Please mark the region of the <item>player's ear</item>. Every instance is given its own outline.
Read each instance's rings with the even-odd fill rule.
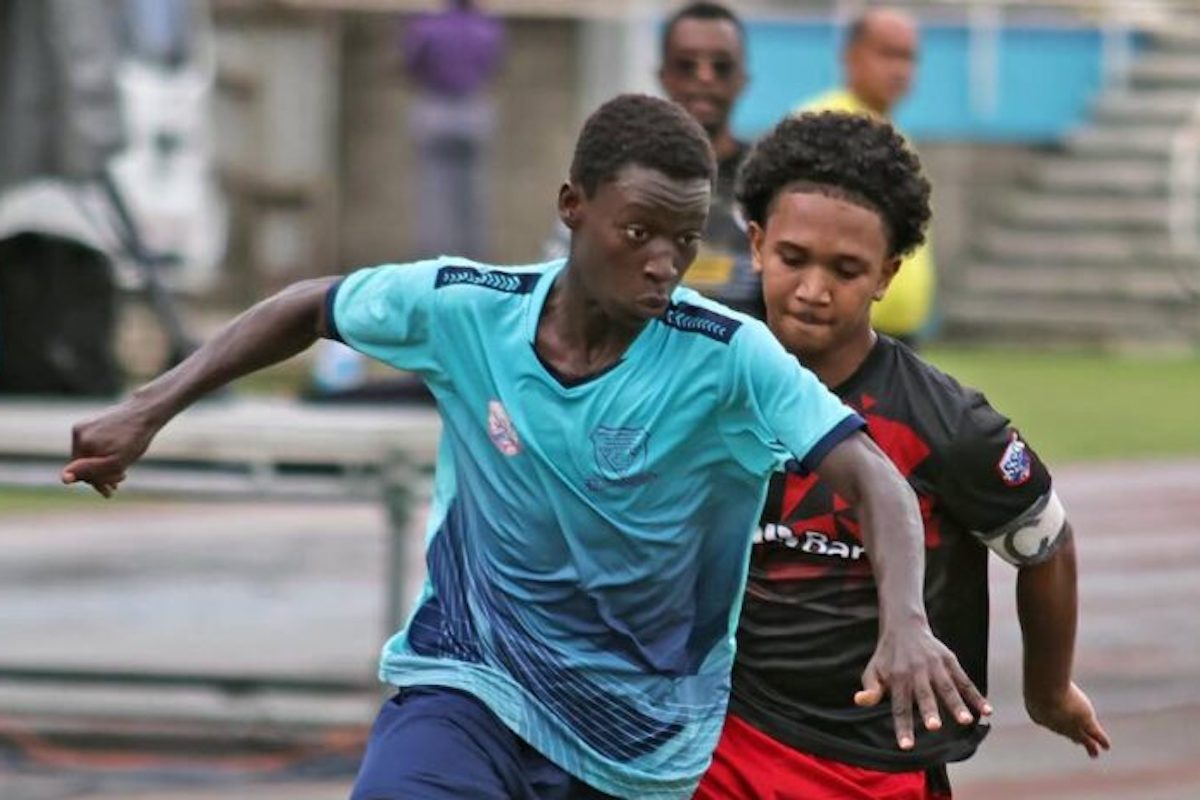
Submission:
[[[578,228],[581,218],[581,208],[583,200],[583,193],[581,188],[570,182],[564,182],[560,188],[557,204],[559,218],[568,229],[573,231]]]
[[[761,225],[754,221],[750,221],[747,226],[747,233],[749,237],[753,271],[757,274],[761,274],[763,270],[761,252],[765,237],[765,232]]]
[[[885,261],[883,267],[877,287],[873,295],[875,301],[879,301],[883,299],[887,290],[902,266],[902,259],[899,257],[892,257]]]

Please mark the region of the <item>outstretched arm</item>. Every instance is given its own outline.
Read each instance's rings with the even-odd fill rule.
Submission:
[[[110,497],[124,478],[126,469],[144,453],[154,436],[169,421],[199,397],[249,373],[291,357],[307,348],[325,332],[324,303],[326,294],[337,278],[321,278],[298,283],[255,305],[225,326],[217,335],[178,366],[133,393],[130,398],[73,428],[71,460],[62,472],[63,483],[86,482],[106,497]]]
[[[857,433],[840,443],[816,467],[822,480],[855,507],[877,584],[880,608],[880,637],[876,651],[863,676],[863,690],[854,696],[858,705],[875,705],[889,692],[898,742],[902,750],[914,747],[913,706],[915,701],[927,729],[936,730],[942,726],[937,702],[941,701],[961,725],[973,722],[972,709],[979,714],[991,714],[991,708],[963,670],[954,654],[933,636],[928,623],[923,596],[924,572],[924,531],[914,493],[884,453],[864,433]]]
[[[1020,567],[1017,580],[1017,609],[1024,642],[1024,697],[1027,710],[1033,721],[1083,746],[1093,759],[1110,747],[1110,742],[1087,696],[1071,679],[1077,621],[1076,556],[1070,523],[1064,523],[1059,546],[1050,558],[1041,563]]]

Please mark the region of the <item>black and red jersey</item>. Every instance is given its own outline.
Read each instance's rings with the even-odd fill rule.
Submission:
[[[787,474],[773,478],[757,535],[739,630],[730,711],[780,741],[816,755],[878,770],[914,770],[970,757],[986,733],[986,725],[962,727],[947,719],[940,733],[919,729],[914,750],[898,750],[889,702],[869,710],[856,707],[852,699],[878,640],[878,609],[875,583],[854,511],[815,475]],[[1008,529],[1049,497],[1051,478],[1034,452],[979,392],[964,387],[890,338],[881,335],[862,366],[834,392],[867,421],[870,434],[905,476],[917,494],[925,528],[926,556],[925,600],[933,632],[952,650],[977,686],[986,692],[988,631],[987,547],[980,541]]]

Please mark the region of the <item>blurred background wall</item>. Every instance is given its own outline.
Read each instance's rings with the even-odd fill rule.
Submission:
[[[1194,342],[1198,328],[1187,282],[1195,255],[1170,240],[1172,147],[1187,128],[1200,87],[1200,59],[1189,50],[1200,38],[1186,32],[1199,11],[1185,3],[1094,0],[951,2],[908,2],[922,22],[922,52],[916,87],[896,118],[918,147],[935,188],[934,239],[941,276],[943,330],[954,336],[1037,338],[1048,335],[1091,342]],[[411,154],[404,127],[409,89],[400,71],[396,48],[405,14],[439,5],[415,0],[214,0],[218,44],[217,139],[221,168],[235,213],[226,277],[215,294],[227,301],[245,301],[294,278],[422,255],[409,240]],[[535,261],[550,230],[555,192],[569,162],[571,143],[586,112],[619,90],[657,91],[658,29],[669,3],[656,0],[492,0],[485,7],[503,17],[510,39],[507,60],[493,90],[500,116],[491,156],[491,259],[498,262]],[[838,51],[845,24],[865,4],[845,2],[734,2],[747,18],[751,83],[734,117],[738,134],[752,138],[793,107],[839,80]],[[1114,226],[1128,234],[1123,245],[1087,247],[1088,236],[1113,233]]]

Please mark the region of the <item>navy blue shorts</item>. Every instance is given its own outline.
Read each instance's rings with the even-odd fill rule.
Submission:
[[[406,688],[383,705],[373,727],[350,800],[607,800],[608,796],[586,785],[552,763],[507,728],[482,702],[463,692],[437,687]]]

